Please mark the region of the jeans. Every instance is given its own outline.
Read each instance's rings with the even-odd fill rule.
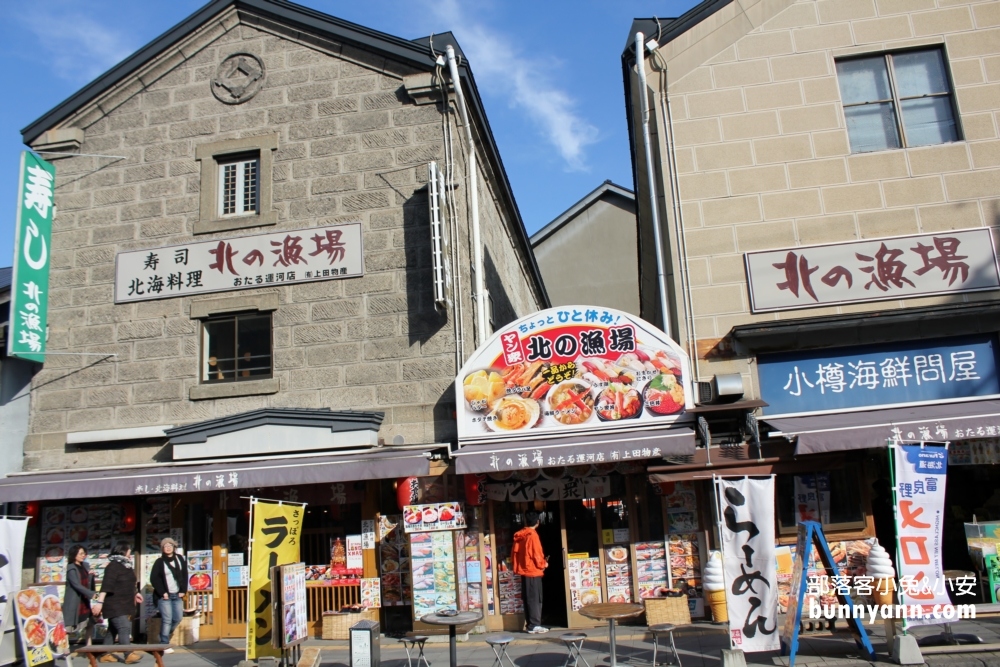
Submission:
[[[157,600],[157,606],[161,617],[160,640],[160,644],[169,644],[171,635],[173,631],[179,624],[183,617],[183,599],[181,594],[168,594],[168,599],[161,598]]]
[[[108,625],[109,631],[103,642],[106,646],[115,643],[121,645],[125,645],[130,643],[130,635],[132,624],[132,620],[130,616],[124,615],[108,619]]]

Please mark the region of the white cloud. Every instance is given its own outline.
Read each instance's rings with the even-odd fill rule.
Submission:
[[[16,19],[35,35],[46,53],[52,71],[61,78],[76,82],[84,82],[93,79],[130,54],[134,49],[126,35],[81,14],[49,3],[38,3],[34,7],[22,10]]]
[[[554,146],[570,171],[587,171],[585,148],[598,140],[599,130],[577,112],[572,97],[555,86],[546,71],[546,66],[554,66],[553,58],[535,54],[524,56],[506,36],[466,16],[455,0],[440,0],[431,6],[440,19],[454,32],[470,61],[480,85],[492,94],[509,96],[511,105],[524,111],[546,139]]]

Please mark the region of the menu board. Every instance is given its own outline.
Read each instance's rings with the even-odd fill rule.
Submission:
[[[1000,463],[1000,438],[982,438],[952,442],[948,447],[948,465],[987,465]]]
[[[448,502],[450,503],[440,503],[404,506],[404,525],[406,533],[449,530],[463,530],[467,527],[462,503]]]
[[[631,561],[628,547],[623,545],[617,545],[605,548],[605,570],[608,594],[608,602],[619,603],[631,603],[633,599],[632,582]]]
[[[41,664],[53,661],[56,656],[63,656],[69,653],[69,643],[63,619],[61,600],[61,586],[44,586],[42,587],[29,587],[17,592],[15,599],[17,625],[25,651],[25,658],[28,667],[35,667]]]
[[[867,569],[867,557],[875,539],[849,541],[833,542],[828,543],[839,576],[865,576]],[[779,613],[784,613],[790,601],[792,577],[795,560],[798,556],[796,545],[776,547],[775,553],[778,584],[778,601]],[[803,575],[807,577],[827,577],[827,573],[820,559],[818,550],[812,544]],[[812,593],[810,588],[806,593],[802,605],[806,609],[814,598],[818,604],[838,604],[835,593],[832,589],[825,591],[821,590],[818,594]],[[822,578],[817,581],[827,581],[828,587],[830,582]]]
[[[668,581],[667,574],[666,543],[658,541],[639,542],[634,545],[636,557],[637,579],[639,598],[645,598],[656,597],[657,589],[667,587]]]
[[[280,566],[281,592],[281,612],[282,616],[281,633],[281,648],[287,648],[295,645],[308,638],[305,567],[302,562]]]
[[[464,558],[465,578],[465,584],[459,583],[460,595],[464,587],[467,592],[467,609],[483,609],[482,581],[482,561],[480,560],[479,537],[480,524],[483,512],[483,507],[472,507],[466,517],[468,527],[461,535],[462,548]]]
[[[568,568],[572,610],[577,611],[586,605],[602,603],[601,584],[600,558],[578,557],[571,553],[568,560]]]
[[[143,500],[143,520],[142,524],[141,573],[140,586],[145,586],[149,581],[149,574],[153,564],[161,553],[161,540],[170,536],[170,517],[171,507],[170,496],[154,496]]]
[[[381,601],[380,578],[363,578],[361,581],[361,606],[366,609],[381,607]]]
[[[192,591],[203,591],[212,590],[213,586],[213,555],[212,550],[198,550],[196,551],[189,551],[187,555],[188,571],[188,588]]]
[[[458,610],[456,567],[453,534],[449,531],[428,533],[415,533],[410,535],[412,583],[413,587],[413,614],[415,619],[447,609]]]
[[[687,583],[692,616],[696,617],[704,615],[704,607],[702,583],[702,571],[700,557],[700,535],[696,533],[687,533],[668,536],[668,562],[672,583],[675,588],[679,587],[682,581]]]
[[[397,606],[407,606],[411,604],[412,592],[410,566],[410,544],[400,524],[402,516],[382,516],[380,520],[379,533],[379,570],[381,581],[380,585],[382,606],[388,607]]]
[[[76,505],[52,506],[43,509],[41,527],[41,559],[38,575],[39,583],[64,582],[67,563],[65,552],[69,545],[79,544],[86,549],[91,572],[99,582],[108,563],[107,558],[113,543],[119,539],[132,538],[117,532],[123,516],[121,506],[116,504]]]
[[[521,577],[510,570],[501,570],[498,574],[500,609],[500,614],[515,614],[524,612],[524,608]]]
[[[483,561],[485,569],[483,572],[483,583],[485,587],[486,595],[485,603],[489,614],[495,614],[495,604],[494,583],[492,563],[493,561],[492,536],[488,533],[483,535]]]

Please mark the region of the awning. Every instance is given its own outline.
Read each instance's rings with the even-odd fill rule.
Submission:
[[[1000,400],[970,401],[810,416],[769,418],[765,416],[760,419],[785,436],[797,438],[796,455],[804,454],[883,447],[891,440],[916,442],[923,441],[947,441],[1000,435]]]
[[[201,464],[190,463],[127,469],[45,472],[14,475],[0,480],[0,502],[107,497],[304,485],[410,476],[428,476],[430,465],[426,450],[396,450],[384,448],[371,451],[348,453],[332,456],[287,458]]]
[[[632,460],[659,459],[668,456],[689,456],[695,453],[695,434],[689,426],[679,426],[665,429],[635,430],[530,440],[467,444],[452,454],[456,461],[456,472],[460,474],[485,473],[512,470],[592,463],[613,463]]]

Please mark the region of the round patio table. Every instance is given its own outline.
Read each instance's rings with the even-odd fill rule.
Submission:
[[[433,625],[449,626],[450,667],[457,667],[457,651],[456,626],[476,622],[483,618],[482,612],[476,611],[463,611],[453,616],[443,616],[436,613],[426,615],[420,618],[422,622]]]
[[[615,629],[617,620],[635,617],[643,613],[644,609],[642,605],[627,603],[601,603],[585,606],[579,610],[580,615],[597,620],[607,620],[609,624],[610,667],[630,667],[622,663],[618,663],[616,653],[616,640]]]

